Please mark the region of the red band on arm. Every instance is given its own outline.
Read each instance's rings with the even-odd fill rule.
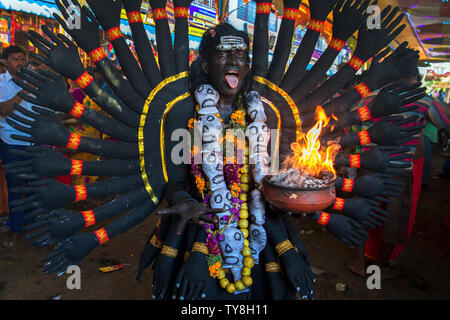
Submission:
[[[84,185],[78,185],[74,186],[75,193],[76,197],[75,196],[75,201],[81,201],[86,199],[87,197],[87,193],[86,186]]]
[[[323,31],[324,25],[324,21],[322,21],[314,19],[310,19],[309,23],[308,28],[321,33]]]
[[[71,160],[71,170],[70,175],[80,175],[82,174],[83,162],[84,161],[78,160]]]
[[[156,8],[152,10],[153,16],[153,18],[155,21],[161,19],[167,19],[167,13],[165,8]]]
[[[360,160],[360,156],[359,154],[351,155],[353,154],[349,155],[350,165],[351,168],[360,168],[361,161]]]
[[[189,8],[185,7],[175,7],[174,12],[175,18],[188,18],[189,16]]]
[[[332,38],[329,44],[329,47],[337,51],[341,51],[344,47],[346,43],[346,42],[336,38]]]
[[[359,138],[360,144],[361,145],[367,145],[371,143],[371,140],[369,134],[367,130],[365,130],[357,133]]]
[[[119,26],[117,26],[112,28],[107,31],[107,36],[110,42],[111,42],[121,37],[123,37],[123,35],[121,31]]]
[[[321,226],[326,226],[328,224],[330,216],[331,215],[327,213],[322,211],[320,216],[318,220],[318,224],[323,225]]]
[[[349,65],[357,71],[359,71],[363,66],[365,62],[359,58],[355,56],[352,56],[350,60],[346,63]]]
[[[99,47],[88,53],[89,57],[91,58],[94,63],[96,63],[101,60],[107,57],[106,53],[104,51],[101,47]]]
[[[363,99],[370,95],[372,93],[368,86],[363,82],[362,82],[355,86],[355,89],[361,97]]]
[[[335,202],[333,208],[335,210],[342,211],[344,207],[345,200],[341,198],[336,197],[335,200]]]
[[[262,3],[257,3],[256,14],[270,14],[272,6],[272,3],[260,2]]]
[[[142,22],[142,17],[140,12],[139,11],[136,11],[132,12],[128,12],[127,15],[128,21],[130,24],[135,23]]]
[[[79,146],[81,140],[81,136],[73,133],[70,133],[70,136],[68,141],[66,145],[66,148],[74,150],[77,150]]]
[[[107,233],[105,229],[103,228],[100,229],[94,232],[98,240],[100,245],[110,240]]]
[[[75,81],[80,88],[83,89],[85,88],[94,80],[92,76],[86,71],[79,77]]]
[[[76,101],[70,112],[68,113],[71,115],[76,118],[80,118],[82,115],[84,111],[85,107],[84,105]]]
[[[364,122],[372,119],[369,108],[368,109],[367,105],[366,105],[362,107],[357,109],[359,116],[361,121]]]
[[[298,18],[299,14],[299,10],[294,8],[286,8],[286,7],[284,8],[283,19],[287,19],[295,21]]]
[[[354,184],[354,180],[352,179],[350,179],[344,178],[344,181],[343,186],[341,190],[347,192],[351,192],[353,189]]]
[[[86,228],[95,224],[96,220],[95,219],[95,215],[92,209],[87,211],[82,211],[83,216],[85,221],[85,226]]]

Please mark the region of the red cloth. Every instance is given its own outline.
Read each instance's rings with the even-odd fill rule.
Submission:
[[[411,202],[410,214],[408,226],[408,238],[410,237],[414,224],[416,213],[417,206],[420,195],[421,189],[424,158],[419,158],[421,159],[413,160],[413,192]],[[383,227],[377,227],[369,231],[369,237],[365,245],[365,255],[369,258],[375,260],[379,260],[379,257],[382,240]],[[396,259],[404,249],[405,245],[401,244],[394,245],[394,247],[389,260],[391,261]]]

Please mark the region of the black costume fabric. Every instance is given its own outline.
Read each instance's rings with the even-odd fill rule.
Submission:
[[[35,146],[22,153],[30,159],[4,168],[30,180],[29,186],[14,191],[28,193],[27,198],[12,203],[16,210],[29,209],[28,219],[38,221],[26,227],[34,232],[27,237],[37,246],[55,245],[53,253],[45,258],[44,273],[64,272],[68,265],[76,264],[102,243],[139,223],[150,215],[165,197],[171,205],[195,200],[187,165],[172,162],[171,152],[179,142],[171,139],[172,132],[187,126],[196,109],[192,93],[198,84],[210,82],[206,76],[193,85],[188,68],[188,16],[189,0],[175,0],[175,40],[173,46],[165,8],[167,0],[150,0],[155,21],[159,66],[153,55],[141,21],[136,16],[142,2],[137,0],[88,0],[89,8],[83,6],[79,13],[82,29],[69,29],[64,21],[68,18],[66,1],[57,1],[61,14],[55,16],[77,45],[63,35],[55,35],[44,27],[48,40],[31,30],[30,39],[40,51],[34,56],[62,76],[72,79],[111,117],[106,117],[87,108],[81,109],[63,87],[61,76],[45,71],[38,73],[25,69],[21,74],[25,82],[16,82],[35,96],[22,96],[27,101],[58,111],[77,115],[83,121],[118,140],[108,141],[74,136],[61,125],[53,112],[35,106],[33,112],[15,107],[32,120],[12,115],[7,122],[32,137],[15,135],[16,139],[41,145],[62,146],[103,156],[105,160],[75,164],[63,158],[53,149]],[[154,263],[153,295],[158,299],[279,299],[312,298],[314,278],[308,257],[293,227],[291,218],[267,204],[265,228],[268,236],[267,244],[261,253],[260,262],[252,270],[253,283],[248,292],[234,295],[226,292],[216,279],[209,276],[204,253],[192,250],[194,243],[205,242],[206,235],[200,227],[190,221],[179,235],[176,228],[182,217],[175,215],[163,216],[150,236],[142,254],[137,279],[145,278],[145,268]],[[268,31],[267,24],[270,8],[265,8],[270,2],[257,0],[253,60],[244,91],[255,90],[260,94],[267,116],[267,126],[279,131],[273,153],[278,153],[280,164],[291,152],[291,144],[302,131],[303,104],[290,94],[300,88],[302,77],[318,82],[327,71],[328,59],[313,70],[314,75],[309,79],[306,70],[320,32],[316,30],[309,30],[295,56],[293,64],[286,68],[294,25],[292,20],[284,18],[272,65],[268,63]],[[378,200],[397,193],[400,186],[389,184],[389,175],[401,172],[410,165],[404,160],[406,148],[392,147],[372,148],[359,156],[361,167],[381,173],[366,177],[367,183],[354,183],[355,191],[363,196]],[[356,216],[358,205],[367,205],[363,200],[346,206],[348,215],[332,215],[327,226],[337,238],[350,245],[361,245],[368,235],[361,224],[385,215],[384,211],[370,211],[364,216]],[[368,30],[361,26],[356,53],[365,61],[377,54],[403,29],[396,17],[397,10],[388,6],[383,12],[382,30]],[[340,15],[353,15],[358,22],[348,28],[333,26],[333,33],[340,31],[347,38],[366,16],[367,0],[351,6],[352,0],[310,0],[312,18],[321,21],[337,6],[344,9]],[[315,105],[329,100],[342,83],[352,78],[357,70],[348,66],[306,97],[305,110],[313,111]],[[90,55],[105,79],[119,99],[112,97],[87,75],[78,55],[78,46]],[[118,198],[97,208],[80,212],[63,209],[69,202],[116,193]],[[122,78],[101,51],[98,34],[99,24],[107,32],[126,77]],[[69,173],[107,176],[106,180],[83,186],[65,186],[54,180],[56,176]],[[231,30],[229,25],[223,24],[209,30],[203,36],[199,59],[207,59],[215,50],[217,39],[211,35],[222,30]],[[132,55],[120,31],[120,13],[123,4],[127,12],[139,62]],[[114,221],[95,232],[77,232],[82,229],[114,217]],[[342,153],[336,159],[336,167],[352,166],[350,155]],[[299,0],[284,0],[284,7],[298,14]],[[276,246],[286,241],[293,245],[281,255]],[[161,253],[165,246],[177,249],[175,256]],[[411,136],[410,132],[398,136],[398,144]],[[379,183],[378,193],[366,187],[373,183]],[[384,110],[386,116],[398,111],[399,105],[395,105],[395,110]],[[346,24],[345,19],[335,19],[341,24]],[[348,145],[359,145],[350,139]],[[311,216],[320,223],[320,216]],[[316,87],[310,84],[308,91]]]

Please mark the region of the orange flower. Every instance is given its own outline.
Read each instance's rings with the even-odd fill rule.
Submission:
[[[230,188],[230,191],[233,197],[238,197],[240,193],[241,189],[238,183],[237,182],[233,182]]]
[[[214,278],[217,277],[222,269],[221,263],[219,262],[217,262],[210,266],[209,265],[210,276]]]
[[[194,118],[190,118],[192,119],[189,119],[187,126],[189,130],[192,130],[194,128],[194,124],[196,120]]]
[[[240,124],[245,124],[245,112],[241,110],[236,110],[238,111],[233,112],[231,116],[231,119],[239,123]]]
[[[204,179],[200,176],[196,176],[195,179],[196,186],[199,192],[199,193],[203,194],[203,191],[205,187],[205,183]]]

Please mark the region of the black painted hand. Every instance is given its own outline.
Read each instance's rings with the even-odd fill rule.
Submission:
[[[362,225],[372,228],[376,226],[381,226],[383,222],[387,221],[388,212],[387,212],[379,207],[379,202],[372,200],[364,198],[353,198],[349,199],[345,199],[344,207],[342,211],[347,215],[354,219]]]
[[[367,239],[368,235],[367,231],[362,228],[360,224],[353,219],[349,217],[339,214],[330,214],[328,222],[325,227],[337,238],[349,246],[362,246]],[[313,218],[316,222],[319,218],[321,213],[314,213]]]
[[[75,7],[69,5],[68,0],[57,0],[56,3],[61,14],[59,15],[53,12],[53,17],[57,20],[68,34],[72,37],[79,47],[83,49],[87,53],[88,53],[100,47],[99,24],[96,18],[88,7],[79,5],[78,0],[71,0]],[[67,24],[68,19],[71,23],[72,16],[76,16],[79,22],[79,27],[69,27]]]
[[[211,277],[210,277],[205,254],[198,252],[192,252],[186,262],[182,266],[175,280],[172,299],[189,300],[198,300],[207,298],[207,295],[215,296],[208,289],[213,289],[214,285],[217,286],[217,284],[210,284],[211,281],[219,281]]]
[[[395,16],[400,9],[398,6],[391,10],[391,6],[387,6],[381,13],[381,19],[380,28],[369,29],[367,23],[362,24],[358,34],[357,46],[355,50],[354,55],[365,61],[372,57],[390,43],[406,26],[405,23],[397,28],[404,16],[402,12],[398,17],[394,19]]]
[[[41,208],[45,208],[49,210],[62,208],[71,202],[75,200],[75,192],[73,187],[62,183],[54,179],[47,179],[41,180],[30,181],[27,186],[10,188],[11,192],[31,194],[31,195],[25,198],[12,201],[10,204],[12,208],[12,212],[31,210]]]
[[[52,260],[45,264],[42,270],[47,275],[57,271],[59,276],[60,275],[66,272],[68,266],[76,264],[89,254],[92,250],[98,246],[98,240],[94,233],[90,232],[83,232],[74,235],[58,243],[53,252],[42,260],[45,261]]]
[[[309,2],[311,19],[316,19],[322,21],[324,21],[330,12],[331,12],[338,1],[339,0],[310,0]]]
[[[372,142],[378,145],[386,146],[393,145],[399,145],[407,142],[413,139],[414,136],[420,133],[425,126],[424,124],[422,125],[417,124],[406,127],[404,125],[414,122],[418,119],[418,116],[413,116],[406,118],[400,116],[393,116],[387,117],[371,126],[368,130],[369,135]]]
[[[75,102],[75,100],[69,92],[63,78],[54,73],[47,70],[40,70],[40,73],[34,71],[26,68],[24,68],[17,73],[27,83],[14,79],[13,80],[15,83],[29,92],[33,93],[34,97],[30,95],[19,93],[19,96],[30,103],[49,108],[55,111],[59,111],[69,113]],[[33,84],[32,88],[28,83]]]
[[[6,172],[17,175],[20,178],[26,180],[34,180],[44,178],[53,178],[58,176],[67,174],[70,172],[71,164],[71,160],[60,152],[50,148],[34,146],[26,147],[26,150],[13,150],[10,152],[28,159],[26,160],[14,162],[4,166]]]
[[[70,133],[62,124],[53,112],[45,109],[34,106],[31,107],[34,112],[26,110],[22,106],[15,104],[14,108],[26,116],[31,118],[34,120],[29,120],[15,114],[11,114],[6,120],[12,127],[24,133],[31,135],[31,137],[21,135],[11,134],[11,138],[18,140],[44,145],[65,146],[69,139]]]
[[[421,85],[419,84],[412,85],[407,83],[394,83],[387,86],[380,91],[374,99],[367,104],[371,115],[374,118],[378,118],[394,114],[399,114],[405,112],[416,110],[417,106],[402,107],[405,105],[410,104],[422,98],[426,95],[425,91],[426,87],[418,87]]]
[[[39,238],[33,240],[30,244],[39,247],[48,246],[60,241],[62,241],[84,227],[85,221],[82,214],[75,211],[64,209],[58,209],[42,215],[38,216],[38,221],[32,224],[25,226],[23,230],[33,230],[38,229],[38,230],[26,236],[24,240],[30,240],[37,237]]]
[[[369,87],[373,91],[389,83],[403,79],[408,79],[412,77],[417,70],[417,66],[419,59],[418,51],[407,48],[408,42],[403,42],[400,46],[396,48],[394,52],[381,61],[381,59],[387,55],[390,49],[383,50],[374,57],[371,63],[369,70],[363,75],[363,80]]]
[[[376,147],[361,153],[361,167],[372,171],[386,173],[401,173],[407,168],[411,166],[410,162],[403,161],[403,159],[409,158],[412,156],[404,153],[410,151],[409,147]]]
[[[29,40],[39,49],[40,53],[44,54],[46,58],[41,55],[31,52],[29,54],[63,76],[72,79],[77,79],[85,70],[78,53],[78,49],[68,38],[61,34],[55,35],[45,26],[41,26],[44,33],[55,43],[52,43],[34,31],[29,31]]]
[[[391,175],[387,174],[379,173],[375,173],[373,174],[369,174],[359,177],[354,180],[354,191],[360,195],[374,200],[382,201],[386,202],[386,199],[382,197],[395,197],[399,196],[403,189],[404,185],[402,182],[391,180]]]
[[[301,296],[303,299],[312,298],[314,292],[312,286],[314,279],[308,262],[293,248],[281,253],[280,260],[281,264],[290,283]],[[266,215],[266,222],[264,226],[269,236],[269,241],[278,241],[284,238],[282,241],[286,241],[288,235],[285,228],[284,223],[281,217],[274,216],[270,215]],[[274,243],[276,246],[278,243]]]
[[[185,227],[187,222],[191,219],[198,224],[202,224],[201,220],[211,223],[216,223],[215,220],[204,215],[223,212],[225,210],[219,209],[211,209],[206,207],[202,204],[194,200],[193,201],[179,202],[172,207],[160,209],[156,211],[156,214],[163,215],[178,215],[180,218],[176,231],[177,235],[181,234]]]
[[[95,15],[98,19],[105,30],[115,27],[120,25],[120,17],[122,6],[122,0],[104,0],[100,1],[96,0],[87,0],[89,7],[94,11]]]
[[[367,17],[366,10],[369,5],[370,0],[357,0],[352,4],[353,0],[340,0],[333,11],[333,24],[332,28],[333,32],[333,37],[341,40],[345,41],[366,21]]]

